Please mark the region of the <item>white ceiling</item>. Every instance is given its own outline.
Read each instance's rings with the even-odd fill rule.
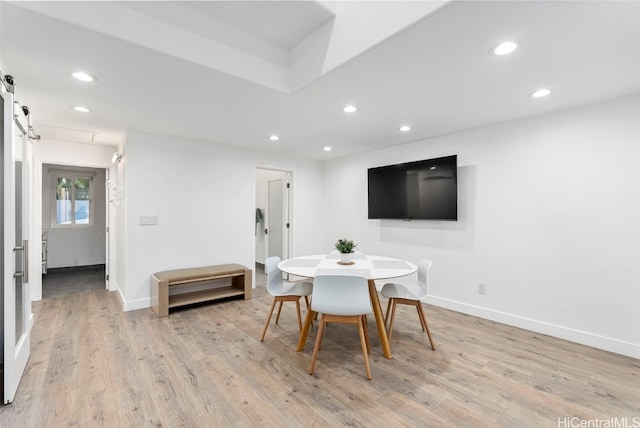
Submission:
[[[115,145],[127,129],[219,143],[316,159],[328,159],[500,122],[550,112],[640,92],[640,5],[638,1],[537,2],[452,2],[440,7],[444,2],[201,2],[0,2],[2,72],[13,74],[22,102],[30,107],[35,133],[47,138]],[[519,42],[519,48],[512,56],[496,57],[488,54],[489,47],[507,38]],[[99,77],[98,83],[82,84],[69,77],[74,69],[83,69]],[[549,97],[534,100],[527,95],[543,85],[554,90]],[[340,110],[348,102],[359,106],[358,112],[349,116]],[[90,114],[75,113],[70,106],[80,104],[93,108]],[[414,129],[402,135],[396,128],[406,122]],[[278,143],[267,140],[273,132],[280,136]],[[306,70],[297,65],[310,59]],[[330,153],[322,150],[326,145],[334,147]],[[337,59],[336,49],[346,53]]]
[[[322,2],[310,1],[284,1],[279,2],[265,1],[188,1],[188,5],[201,11],[212,17],[218,18],[240,27],[260,37],[289,49],[293,48],[308,35],[335,16],[329,3],[336,2],[324,2],[328,5],[323,6]],[[146,6],[153,8],[153,4],[146,2]]]

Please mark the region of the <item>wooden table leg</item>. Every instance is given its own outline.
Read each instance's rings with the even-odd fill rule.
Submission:
[[[374,280],[369,279],[368,281],[371,300],[374,314],[382,347],[384,356],[389,359],[391,359],[392,355],[390,346],[385,327],[384,320],[381,307],[380,302]]]
[[[307,311],[303,328],[300,334],[299,341],[296,350],[298,352],[303,351],[305,346],[306,342],[315,314],[316,313],[309,308]]]

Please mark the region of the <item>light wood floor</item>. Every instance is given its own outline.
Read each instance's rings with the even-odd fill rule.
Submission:
[[[298,334],[294,307],[285,305],[279,326],[272,323],[262,344],[259,339],[271,298],[264,289],[264,275],[259,275],[253,301],[237,300],[172,312],[168,318],[159,319],[148,309],[123,313],[116,293],[101,290],[60,295],[34,303],[35,324],[32,331],[32,354],[14,402],[0,409],[0,427],[152,427],[261,427],[352,426],[356,427],[419,426],[519,427],[532,426],[555,427],[591,420],[625,419],[630,424],[640,419],[640,361],[430,306],[425,309],[438,350],[431,351],[414,309],[399,308],[392,342],[393,360],[383,358],[372,319],[368,322],[372,348],[370,357],[373,380],[366,381],[357,331],[353,326],[334,324],[328,327],[313,377],[307,373],[316,332],[315,326],[303,353],[294,352]]]

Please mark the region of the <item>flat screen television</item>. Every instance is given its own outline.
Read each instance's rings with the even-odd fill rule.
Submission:
[[[368,219],[431,220],[457,220],[457,155],[443,157],[372,168],[368,169]]]

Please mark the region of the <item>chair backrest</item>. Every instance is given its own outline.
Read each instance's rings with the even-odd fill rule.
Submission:
[[[418,263],[418,284],[421,289],[425,291],[425,295],[428,288],[428,277],[429,271],[432,265],[431,261],[427,259],[421,259]]]
[[[314,278],[314,282],[311,305],[313,311],[334,315],[345,315],[345,316],[366,314],[372,311],[368,282],[366,278],[358,276],[332,275],[319,275]]]
[[[267,276],[267,290],[271,292],[276,291],[284,287],[284,282],[282,276],[282,271],[278,268],[278,264],[281,262],[281,258],[277,256],[273,256],[266,259],[265,264],[265,272]]]

